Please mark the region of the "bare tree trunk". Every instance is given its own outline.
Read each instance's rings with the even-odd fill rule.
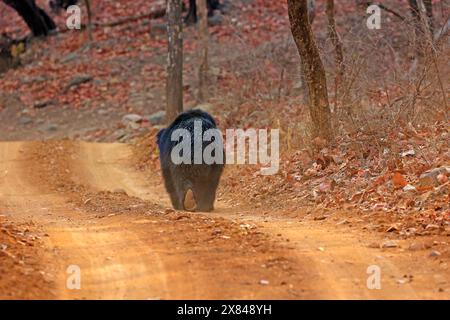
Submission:
[[[409,4],[412,17],[413,17],[415,28],[416,38],[416,42],[418,42],[418,39],[422,33],[422,30],[420,22],[420,16],[419,9],[418,5],[417,0],[409,0]]]
[[[182,5],[181,0],[167,0],[167,18],[168,50],[167,73],[166,96],[166,122],[169,123],[175,119],[177,115],[183,111],[183,81],[182,77],[183,63],[183,46],[182,23],[181,10],[182,12]]]
[[[309,107],[314,129],[313,136],[319,137],[328,141],[332,141],[331,116],[329,104],[325,71],[312,31],[308,15],[308,9],[307,0],[288,0],[288,10],[291,27],[291,31],[302,61],[302,68],[308,85],[309,93]]]
[[[200,60],[198,74],[199,83],[198,92],[198,100],[201,104],[206,101],[208,97],[208,43],[209,37],[208,30],[207,7],[207,0],[197,0],[198,16],[199,20],[198,31],[199,40],[200,44],[199,49],[199,54]]]
[[[312,25],[316,15],[316,1],[314,0],[307,0],[308,9],[308,13],[310,24]],[[303,73],[303,69],[300,72],[300,88],[303,93],[303,102],[305,103],[307,102],[309,98],[307,90],[305,86],[305,77]]]
[[[345,70],[343,51],[343,46],[340,38],[337,32],[336,28],[334,8],[334,0],[327,0],[326,11],[328,19],[328,30],[330,39],[331,39],[335,49],[335,65],[337,72],[335,79],[335,100],[334,105],[336,109],[339,97],[339,88],[344,76]]]
[[[91,0],[84,0],[85,2],[88,18],[87,30],[88,36],[88,40],[90,43],[93,42],[92,22],[92,17],[91,4]]]

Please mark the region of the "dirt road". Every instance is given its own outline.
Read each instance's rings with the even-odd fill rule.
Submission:
[[[132,164],[132,148],[124,144],[95,144],[64,142],[0,142],[0,214],[14,224],[27,223],[30,234],[36,235],[35,254],[39,262],[34,266],[45,279],[47,284],[29,298],[74,299],[325,299],[379,299],[450,298],[450,278],[446,261],[429,258],[426,250],[408,251],[400,240],[398,247],[385,249],[373,248],[369,244],[383,240],[378,235],[347,228],[330,221],[312,222],[306,219],[291,218],[284,214],[261,215],[257,210],[230,208],[220,198],[215,212],[208,214],[177,212],[172,211],[158,172],[146,174],[135,170]],[[380,268],[381,289],[367,288],[368,268],[371,264]],[[81,289],[68,289],[67,281],[74,266],[80,270]],[[12,296],[0,291],[5,298],[21,298],[20,292]],[[31,277],[29,286],[39,279]]]

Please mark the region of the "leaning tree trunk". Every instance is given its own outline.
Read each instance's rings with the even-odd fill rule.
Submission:
[[[166,97],[166,122],[169,123],[175,119],[178,114],[182,112],[183,108],[183,97],[182,93],[183,87],[182,73],[183,65],[183,49],[182,26],[182,16],[181,18],[182,5],[181,0],[167,0],[167,17],[168,49],[167,72]]]
[[[199,62],[198,77],[199,81],[198,88],[198,101],[201,103],[206,101],[208,97],[208,41],[209,35],[208,33],[207,0],[197,0],[198,16],[199,20],[198,29],[199,43],[200,41],[199,52]]]
[[[308,13],[310,24],[312,25],[315,19],[316,13],[316,1],[314,0],[307,0],[308,9]],[[300,87],[302,92],[304,92],[303,99],[306,102],[309,98],[308,93],[305,87],[305,77],[302,70],[301,72],[300,70],[300,83],[301,83]]]
[[[45,36],[49,34],[49,32],[56,29],[56,25],[54,22],[47,14],[44,10],[37,6],[34,0],[3,0],[4,4],[5,3],[17,11],[17,12],[24,20],[32,32],[34,36]]]
[[[313,136],[319,137],[328,141],[332,141],[331,114],[329,105],[325,70],[312,32],[308,14],[308,9],[307,0],[288,0],[288,11],[292,34],[302,61],[302,69],[305,76],[308,87],[309,95],[309,107],[314,129]]]

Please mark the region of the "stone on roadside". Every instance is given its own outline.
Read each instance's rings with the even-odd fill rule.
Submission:
[[[419,180],[419,186],[422,187],[434,187],[439,185],[439,182],[438,177],[440,174],[449,175],[450,173],[450,167],[447,167],[444,166],[430,170],[427,171],[420,175]]]
[[[385,241],[382,245],[382,248],[394,248],[398,247],[398,246],[397,242],[392,240],[387,240],[389,241]]]
[[[416,191],[416,190],[415,186],[411,185],[412,184],[407,184],[404,188],[403,186],[403,191],[405,192]]]
[[[138,130],[140,128],[140,124],[137,122],[129,122],[126,124],[126,128],[129,130]]]
[[[149,124],[156,125],[160,124],[164,121],[166,114],[166,112],[162,110],[160,111],[158,111],[150,115],[144,117],[151,123]]]
[[[54,132],[58,130],[58,126],[55,124],[47,124],[49,125],[45,125],[41,127],[42,132],[43,131]]]
[[[130,123],[138,123],[142,122],[143,118],[142,116],[135,114],[128,114],[122,117],[122,122],[125,126],[126,125]]]
[[[29,117],[23,116],[25,117],[21,117],[19,120],[19,123],[23,125],[25,125],[29,124],[33,122],[33,120]]]
[[[415,154],[415,153],[414,149],[410,149],[410,150],[405,151],[400,154],[402,156],[400,157],[414,156]]]
[[[432,257],[437,257],[441,256],[441,253],[438,251],[435,250],[431,251],[429,256]]]

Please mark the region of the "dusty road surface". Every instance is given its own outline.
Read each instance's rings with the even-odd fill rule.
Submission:
[[[12,267],[2,273],[0,280],[0,298],[99,299],[373,299],[450,299],[450,275],[446,260],[430,258],[427,250],[406,250],[403,244],[390,248],[375,248],[369,244],[381,241],[379,235],[347,228],[327,221],[315,223],[281,214],[262,215],[257,209],[230,208],[220,198],[213,213],[196,213],[176,212],[171,209],[158,172],[143,173],[135,170],[131,146],[123,144],[96,144],[55,141],[51,142],[0,142],[0,217],[21,230],[17,232],[23,239],[1,247],[0,259],[23,269]],[[371,275],[366,272],[371,265],[379,268],[381,289],[368,288],[367,280]],[[80,289],[71,289],[70,282],[74,270],[79,270]],[[5,228],[1,228],[4,235],[15,236]]]

